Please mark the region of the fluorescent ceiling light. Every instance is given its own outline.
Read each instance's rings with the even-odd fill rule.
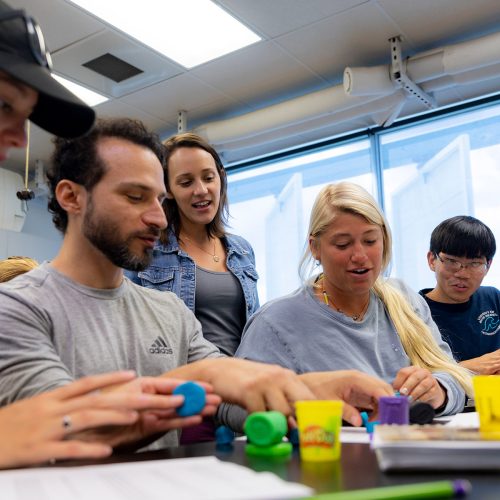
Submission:
[[[102,95],[87,88],[66,79],[56,74],[52,73],[52,77],[63,85],[88,105],[91,106],[95,106],[99,104],[108,100],[108,97]]]
[[[187,68],[195,66],[259,41],[261,38],[210,0],[131,0],[70,0],[70,1],[157,51]]]

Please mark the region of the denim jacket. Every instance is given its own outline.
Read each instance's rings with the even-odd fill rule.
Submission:
[[[153,251],[153,258],[151,264],[146,270],[139,272],[126,271],[126,276],[134,282],[147,288],[173,292],[183,300],[189,309],[194,312],[195,304],[196,274],[195,270],[196,266],[194,261],[185,251],[180,248],[174,232],[168,227],[168,244],[157,243]],[[222,240],[226,249],[227,257],[226,264],[228,269],[238,280],[242,288],[246,305],[246,320],[259,308],[257,286],[258,275],[255,267],[255,259],[252,247],[243,237],[227,234]]]

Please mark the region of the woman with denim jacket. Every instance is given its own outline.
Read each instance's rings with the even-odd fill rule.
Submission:
[[[254,251],[243,237],[228,234],[225,228],[228,216],[227,185],[226,173],[219,155],[203,138],[191,133],[177,134],[166,141],[165,176],[167,195],[164,206],[169,226],[154,249],[151,265],[143,272],[126,272],[127,276],[136,283],[149,288],[173,292],[178,295],[193,312],[202,325],[203,335],[225,354],[233,356],[240,343],[242,332],[247,320],[259,307]],[[181,444],[213,440],[215,427],[212,420],[205,420],[202,424],[182,430]]]
[[[259,307],[254,251],[245,238],[226,233],[228,210],[226,173],[219,155],[203,138],[191,133],[177,134],[166,141],[166,158],[165,181],[167,189],[167,197],[164,206],[169,226],[154,250],[152,264],[143,272],[127,272],[128,277],[142,286],[176,293],[195,314],[202,326],[204,336],[220,348],[221,352],[233,356],[239,344],[243,328],[247,320]]]

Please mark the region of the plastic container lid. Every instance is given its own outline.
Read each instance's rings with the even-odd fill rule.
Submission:
[[[251,443],[257,446],[269,446],[280,442],[287,432],[288,429],[286,417],[281,413],[276,411],[270,411],[268,412],[257,412],[250,415],[247,418],[244,425],[244,431]]]
[[[379,397],[379,418],[380,424],[384,424],[409,425],[409,402],[407,397],[403,396],[396,396],[392,397]]]

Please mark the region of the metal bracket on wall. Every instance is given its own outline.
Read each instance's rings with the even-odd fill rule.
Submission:
[[[407,93],[411,96],[418,98],[427,108],[432,109],[437,108],[437,103],[434,98],[419,87],[416,83],[412,81],[406,73],[405,65],[401,55],[401,36],[396,36],[389,39],[391,47],[391,79],[395,82]]]
[[[178,110],[177,127],[177,132],[179,133],[183,133],[187,131],[187,112],[183,110],[179,111]]]

